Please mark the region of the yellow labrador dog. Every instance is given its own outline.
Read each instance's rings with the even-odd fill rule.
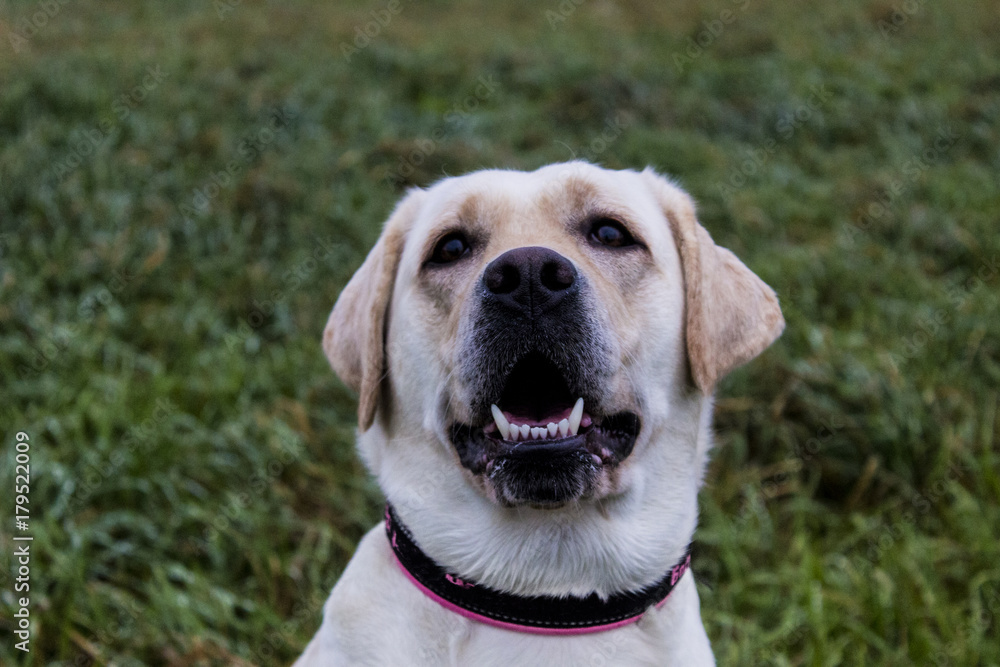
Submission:
[[[696,526],[697,496],[708,457],[713,389],[723,375],[758,355],[782,333],[784,322],[775,293],[697,222],[693,202],[679,187],[652,171],[609,171],[585,162],[550,165],[533,172],[481,171],[411,191],[394,210],[377,243],[335,304],[323,337],[324,350],[340,379],[359,392],[359,450],[387,497],[386,520],[366,534],[326,604],[322,624],[296,665],[573,665],[709,665],[715,662],[703,627],[688,549]]]

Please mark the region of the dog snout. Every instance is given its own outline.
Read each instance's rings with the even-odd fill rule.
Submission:
[[[501,304],[532,319],[557,306],[568,297],[579,291],[577,270],[567,258],[549,248],[539,247],[522,247],[505,252],[486,266],[482,280],[488,294]]]

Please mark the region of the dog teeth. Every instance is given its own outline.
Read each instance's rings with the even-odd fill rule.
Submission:
[[[503,439],[508,439],[510,424],[497,405],[493,404],[491,407],[493,417]]]
[[[584,398],[579,398],[575,404],[568,419],[563,419],[558,422],[551,422],[542,426],[532,426],[528,424],[515,424],[510,422],[496,404],[491,405],[491,411],[498,431],[504,440],[515,442],[521,440],[540,440],[555,439],[572,435],[577,435],[581,426],[586,427],[590,425],[590,418],[583,419]]]
[[[569,417],[569,429],[573,436],[578,435],[578,432],[583,414],[584,402],[582,397],[580,397],[575,404]]]

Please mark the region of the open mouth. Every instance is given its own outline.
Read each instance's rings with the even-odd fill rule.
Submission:
[[[603,466],[618,464],[630,454],[640,429],[639,416],[631,412],[602,415],[596,405],[589,409],[587,397],[574,395],[563,371],[543,355],[532,351],[519,359],[510,370],[499,397],[490,406],[491,419],[481,428],[463,424],[453,424],[450,435],[463,465],[475,474],[484,474],[497,485],[506,490],[506,500],[513,502],[524,500],[538,504],[557,503],[585,495]]]
[[[556,440],[579,435],[581,428],[586,430],[593,425],[593,418],[584,412],[585,403],[583,397],[573,397],[563,375],[553,363],[537,353],[527,355],[518,362],[511,371],[499,401],[491,405],[492,423],[485,428],[486,435],[510,442],[542,440]]]

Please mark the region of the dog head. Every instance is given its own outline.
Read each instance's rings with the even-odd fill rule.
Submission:
[[[495,506],[548,508],[622,495],[641,480],[642,457],[671,429],[681,405],[701,404],[724,374],[755,357],[775,340],[785,326],[775,293],[729,251],[716,245],[696,219],[693,202],[682,190],[654,172],[610,171],[580,162],[549,166],[533,172],[486,171],[444,180],[426,190],[412,190],[398,205],[366,260],[343,291],[329,319],[323,338],[324,350],[340,379],[359,393],[359,429],[377,431],[379,437],[362,439],[362,451],[371,468],[426,469],[432,465],[452,466],[468,489]],[[406,474],[378,475],[389,498]]]

